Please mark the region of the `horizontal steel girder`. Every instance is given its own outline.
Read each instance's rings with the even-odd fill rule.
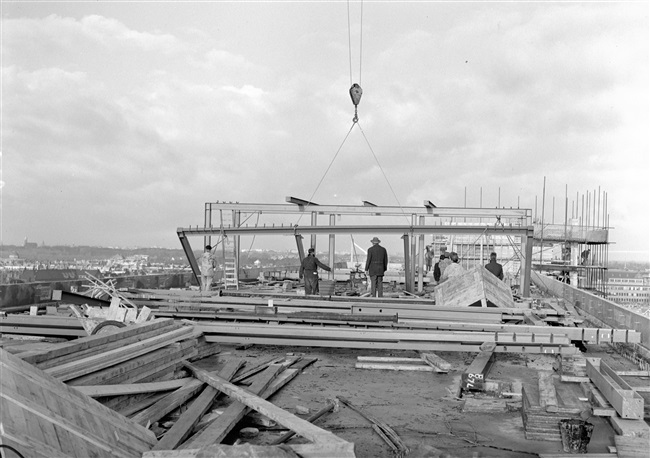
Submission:
[[[477,352],[481,351],[480,345],[471,344],[467,345],[459,343],[431,342],[387,342],[322,340],[317,338],[305,339],[280,338],[266,337],[227,336],[205,334],[206,342],[269,345],[324,347],[366,349],[409,350],[422,351],[446,351]],[[532,345],[528,346],[518,345],[497,345],[493,352],[502,353],[514,353],[564,355],[575,355],[579,350],[574,346],[550,345]]]
[[[415,207],[381,206],[328,205],[267,204],[251,203],[234,203],[209,202],[205,204],[213,210],[225,210],[238,211],[246,213],[291,214],[310,213],[314,212],[320,214],[339,214],[381,216],[409,216],[413,215],[435,217],[451,217],[484,218],[494,217],[509,218],[518,218],[522,219],[531,217],[531,209],[495,208],[433,207]]]
[[[418,226],[398,225],[340,225],[338,226],[269,226],[206,228],[178,228],[177,232],[180,236],[195,236],[222,235],[228,236],[245,235],[292,235],[305,233],[312,234],[354,234],[358,233],[381,234],[411,234],[415,235],[424,234],[481,234],[527,236],[532,236],[533,226],[497,226],[423,225]]]

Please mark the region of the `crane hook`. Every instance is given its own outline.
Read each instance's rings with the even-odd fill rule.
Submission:
[[[355,83],[351,86],[349,92],[350,96],[355,107],[355,115],[352,122],[358,122],[357,107],[361,99],[363,91],[359,84]]]

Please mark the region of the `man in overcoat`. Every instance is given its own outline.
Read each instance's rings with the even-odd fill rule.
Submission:
[[[383,297],[383,277],[388,265],[388,257],[386,249],[380,245],[380,240],[375,236],[371,241],[372,245],[367,252],[367,258],[365,268],[366,276],[370,278],[371,286],[371,297]]]

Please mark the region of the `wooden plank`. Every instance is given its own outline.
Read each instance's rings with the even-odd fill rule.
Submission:
[[[167,414],[178,407],[196,394],[204,386],[204,382],[193,379],[184,386],[169,394],[151,406],[132,417],[133,421],[143,426],[154,423]],[[223,369],[219,372],[229,379],[233,377],[243,363],[241,360],[234,360],[226,363]]]
[[[213,376],[190,363],[185,363],[185,367],[189,369],[201,380],[207,383],[262,414],[293,430],[298,434],[316,443],[335,443],[346,442],[329,432],[317,427],[306,421],[288,412],[257,396],[252,395],[244,390],[236,386],[231,384],[220,378]]]
[[[438,368],[439,369],[444,372],[448,372],[452,368],[451,364],[439,356],[433,353],[421,353],[420,355],[422,359],[428,364]]]
[[[644,439],[650,440],[650,426],[643,420],[624,419],[618,416],[609,417],[609,422],[618,435],[625,436],[646,438]]]
[[[623,436],[619,435],[615,436],[616,452],[619,458],[647,458],[650,448],[650,442],[647,438]]]
[[[115,333],[109,334],[103,334],[85,337],[81,339],[58,345],[52,350],[30,352],[26,354],[20,354],[20,358],[27,362],[34,364],[60,357],[69,354],[75,354],[86,349],[116,341],[120,342],[124,339],[133,336],[149,331],[166,327],[174,324],[174,319],[157,319],[146,323],[126,327]]]
[[[595,365],[601,366],[602,364],[599,359],[593,358],[587,358],[587,374],[599,390],[614,408],[619,415],[625,419],[643,419],[643,398],[637,393],[633,391],[623,389],[609,376],[600,372],[599,368]]]
[[[74,386],[75,389],[86,395],[95,398],[105,396],[130,395],[144,393],[150,393],[162,391],[167,391],[178,388],[185,385],[189,381],[194,378],[186,378],[157,382],[130,384],[104,385]]]
[[[225,411],[203,431],[196,437],[192,439],[191,448],[199,448],[221,442],[226,436],[248,412],[249,408],[241,402],[235,401],[224,410]],[[284,370],[284,366],[277,364],[273,364],[257,377],[255,381],[250,387],[248,391],[250,394],[258,396],[262,394],[279,374]],[[173,446],[169,447],[167,442],[157,444],[153,449],[158,450],[163,450],[167,448],[173,448],[182,441],[178,441],[172,442]],[[216,388],[209,387],[217,391]]]
[[[112,341],[101,345],[97,345],[80,351],[43,361],[36,364],[38,368],[43,370],[87,357],[104,353],[108,351],[123,347],[130,344],[140,342],[147,339],[175,329],[180,329],[183,325],[180,323],[176,323],[161,329],[154,329],[131,336],[118,341]]]
[[[168,345],[179,340],[197,337],[200,333],[191,327],[187,326],[146,340],[109,351],[99,355],[92,356],[51,368],[45,370],[45,372],[64,381],[69,380],[106,367],[125,361]]]
[[[542,320],[530,310],[524,310],[523,314],[524,316],[524,322],[535,326],[545,326],[545,322]]]
[[[430,372],[441,372],[441,370],[436,367],[424,364],[419,365],[407,364],[392,364],[370,363],[357,362],[354,367],[358,369],[377,370],[407,371]]]
[[[423,364],[423,359],[419,358],[399,357],[392,357],[370,356],[357,356],[357,361],[362,362],[387,363],[410,363],[419,365]]]

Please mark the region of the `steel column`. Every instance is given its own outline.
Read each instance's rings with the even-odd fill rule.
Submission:
[[[407,292],[413,292],[411,286],[409,279],[411,277],[410,266],[410,243],[409,236],[406,232],[402,237],[404,244],[404,255],[405,259],[404,263],[405,269],[405,287]]]
[[[426,261],[424,258],[425,249],[424,251],[425,241],[425,236],[422,232],[419,237],[419,258],[418,281],[418,292],[423,292],[424,288],[424,280],[423,282],[424,274],[424,266],[426,265]],[[425,220],[423,216],[419,216],[419,225],[424,225]]]
[[[335,234],[329,234],[329,265],[331,270],[328,274],[328,279],[332,280],[334,277],[335,250]],[[336,214],[330,214],[330,226],[335,226],[336,218]]]

